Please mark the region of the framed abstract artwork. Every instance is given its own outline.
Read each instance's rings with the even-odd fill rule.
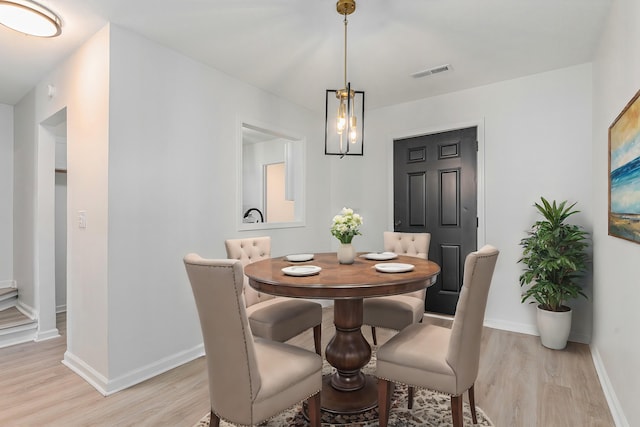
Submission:
[[[640,90],[624,108],[609,128],[609,196],[608,235],[640,243]]]

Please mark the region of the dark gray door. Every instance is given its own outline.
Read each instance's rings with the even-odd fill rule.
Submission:
[[[441,272],[436,283],[427,290],[426,311],[448,314],[454,314],[462,284],[464,260],[467,254],[477,249],[477,181],[476,176],[477,154],[477,128],[473,127],[394,141],[394,230],[400,232],[431,232],[429,258],[440,265]]]

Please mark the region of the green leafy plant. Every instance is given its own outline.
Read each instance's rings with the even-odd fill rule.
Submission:
[[[586,250],[588,246],[588,233],[579,226],[565,223],[566,218],[579,212],[573,209],[576,203],[566,207],[566,200],[558,204],[554,200],[551,204],[542,196],[540,204],[535,202],[535,206],[545,219],[535,222],[527,236],[521,240],[520,244],[523,248],[523,257],[517,261],[527,266],[519,278],[521,286],[529,285],[522,295],[522,303],[531,298],[540,305],[542,309],[553,311],[566,311],[565,301],[581,296],[588,298],[582,291],[580,280],[586,269],[588,260]]]

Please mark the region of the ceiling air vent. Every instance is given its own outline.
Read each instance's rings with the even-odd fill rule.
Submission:
[[[442,65],[434,67],[429,69],[416,72],[410,75],[414,78],[419,78],[431,75],[449,71],[451,70],[451,66],[448,64],[444,64],[446,65]]]

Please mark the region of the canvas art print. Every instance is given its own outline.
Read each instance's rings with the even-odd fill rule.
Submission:
[[[640,243],[640,90],[627,105],[609,128],[609,220],[609,235]]]

